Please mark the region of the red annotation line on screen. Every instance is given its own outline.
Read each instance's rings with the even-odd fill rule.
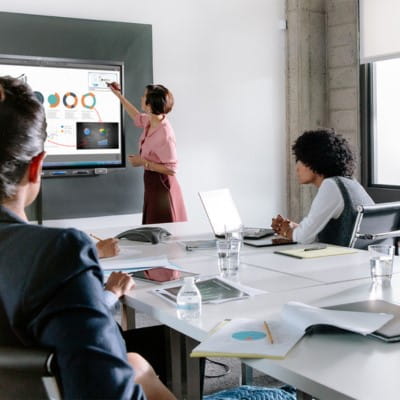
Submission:
[[[62,144],[51,140],[47,140],[47,142],[51,143],[58,146],[69,147],[74,147],[74,148],[77,146],[73,145]]]

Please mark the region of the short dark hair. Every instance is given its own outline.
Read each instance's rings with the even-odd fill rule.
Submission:
[[[321,129],[319,130],[307,131],[297,138],[292,147],[292,151],[297,161],[300,161],[316,173],[328,177],[338,176],[349,177],[353,175],[355,167],[355,158],[346,139],[342,136],[338,134],[332,129]]]
[[[174,99],[172,94],[167,88],[162,85],[146,85],[146,95],[145,104],[150,106],[152,113],[156,115],[165,114],[169,113],[172,109],[174,104]]]
[[[20,183],[32,158],[43,152],[46,138],[46,125],[45,114],[42,106],[29,86],[19,79],[8,76],[0,77],[0,203],[15,196],[17,184]]]

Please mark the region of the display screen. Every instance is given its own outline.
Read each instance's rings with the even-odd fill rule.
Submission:
[[[44,175],[56,176],[84,174],[90,170],[100,170],[125,166],[124,143],[122,120],[122,109],[119,99],[107,88],[107,82],[117,81],[122,87],[123,77],[123,63],[97,61],[0,55],[0,76],[9,75],[24,80],[32,89],[45,110],[47,122],[47,139],[45,145],[46,157],[44,163]]]

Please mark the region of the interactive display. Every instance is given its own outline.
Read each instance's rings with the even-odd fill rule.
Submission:
[[[56,176],[89,175],[93,173],[105,173],[108,168],[125,167],[124,140],[122,125],[122,109],[119,99],[107,88],[107,83],[117,81],[122,87],[123,75],[123,63],[53,58],[27,57],[4,55],[0,55],[0,76],[9,75],[23,80],[31,87],[39,101],[43,104],[46,113],[47,125],[47,139],[45,145],[46,156],[44,164],[44,176]]]

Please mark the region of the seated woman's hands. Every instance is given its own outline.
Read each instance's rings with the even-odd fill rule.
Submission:
[[[280,215],[279,214],[274,218],[272,220],[271,227],[277,234],[287,239],[293,240],[293,230],[299,225],[288,219],[284,218]]]

